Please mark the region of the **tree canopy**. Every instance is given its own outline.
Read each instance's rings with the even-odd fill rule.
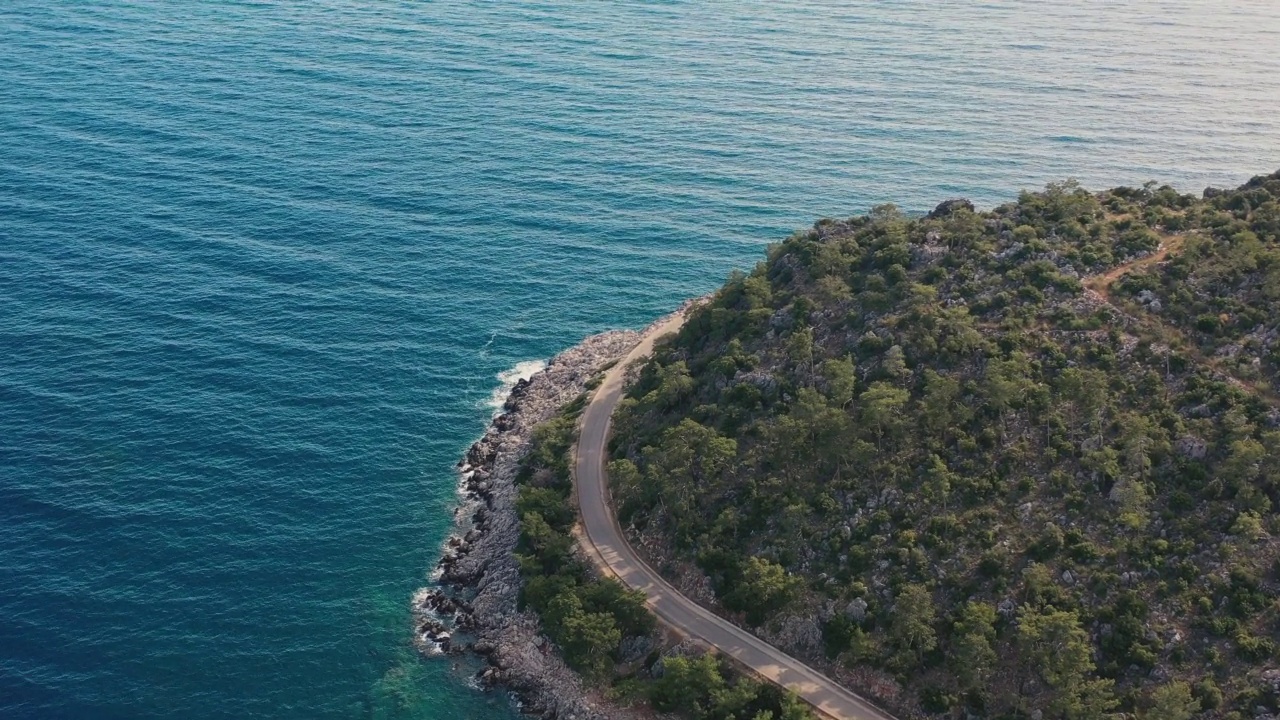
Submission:
[[[707,576],[719,610],[764,634],[809,621],[820,626],[823,640],[790,648],[810,659],[888,678],[907,707],[941,713],[982,707],[991,717],[1041,710],[1050,720],[1164,712],[1176,718],[1187,687],[1210,717],[1280,708],[1280,698],[1260,673],[1280,662],[1280,515],[1280,178],[1280,173],[1196,198],[1156,184],[1094,193],[1072,182],[1054,184],[986,212],[956,201],[915,219],[888,205],[849,219],[825,219],[768,249],[766,261],[729,279],[642,368],[616,413],[611,477],[623,524],[667,572]]]

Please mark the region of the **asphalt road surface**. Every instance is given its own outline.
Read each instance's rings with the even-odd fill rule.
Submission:
[[[684,317],[679,315],[649,332],[628,356],[611,368],[583,414],[576,463],[576,482],[585,539],[584,547],[597,563],[632,588],[643,592],[651,609],[666,624],[688,636],[698,638],[746,666],[764,678],[793,691],[824,714],[839,720],[895,720],[874,706],[803,663],[686,598],[641,560],[626,542],[610,505],[605,466],[612,413],[621,397],[624,372],[628,364],[651,353],[655,339],[679,329]]]

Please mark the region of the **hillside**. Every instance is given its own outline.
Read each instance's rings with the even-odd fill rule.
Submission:
[[[1280,418],[1276,390],[1280,377],[1280,177],[1279,173],[1199,198],[1152,185],[1093,193],[1067,182],[983,213],[955,200],[916,220],[884,205],[859,218],[821,221],[774,247],[752,273],[735,275],[638,374],[616,416],[611,477],[620,520],[641,549],[689,594],[904,713],[992,717],[1095,718],[1122,711],[1144,718],[1250,717],[1280,710],[1280,561]]]

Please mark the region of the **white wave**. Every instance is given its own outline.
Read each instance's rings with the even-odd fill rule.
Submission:
[[[427,657],[440,657],[446,654],[442,646],[438,643],[431,640],[425,634],[419,637],[419,648]]]
[[[546,362],[541,360],[530,360],[521,362],[497,375],[500,384],[492,392],[489,399],[485,404],[496,413],[500,412],[513,387],[521,380],[527,380],[546,367]]]

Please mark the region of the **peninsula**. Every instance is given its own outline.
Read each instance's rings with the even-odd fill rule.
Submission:
[[[424,640],[463,629],[492,660],[486,679],[513,684],[537,710],[560,717],[624,717],[647,706],[693,718],[799,718],[811,713],[853,720],[920,717],[1228,719],[1280,713],[1280,518],[1280,307],[1280,177],[1280,173],[1195,197],[1156,185],[1091,192],[1067,182],[982,213],[965,201],[945,201],[926,217],[909,218],[888,205],[847,220],[823,220],[770,249],[765,262],[641,334],[612,333],[590,339],[522,386],[462,467],[476,509],[442,561],[448,591],[423,595]]]

